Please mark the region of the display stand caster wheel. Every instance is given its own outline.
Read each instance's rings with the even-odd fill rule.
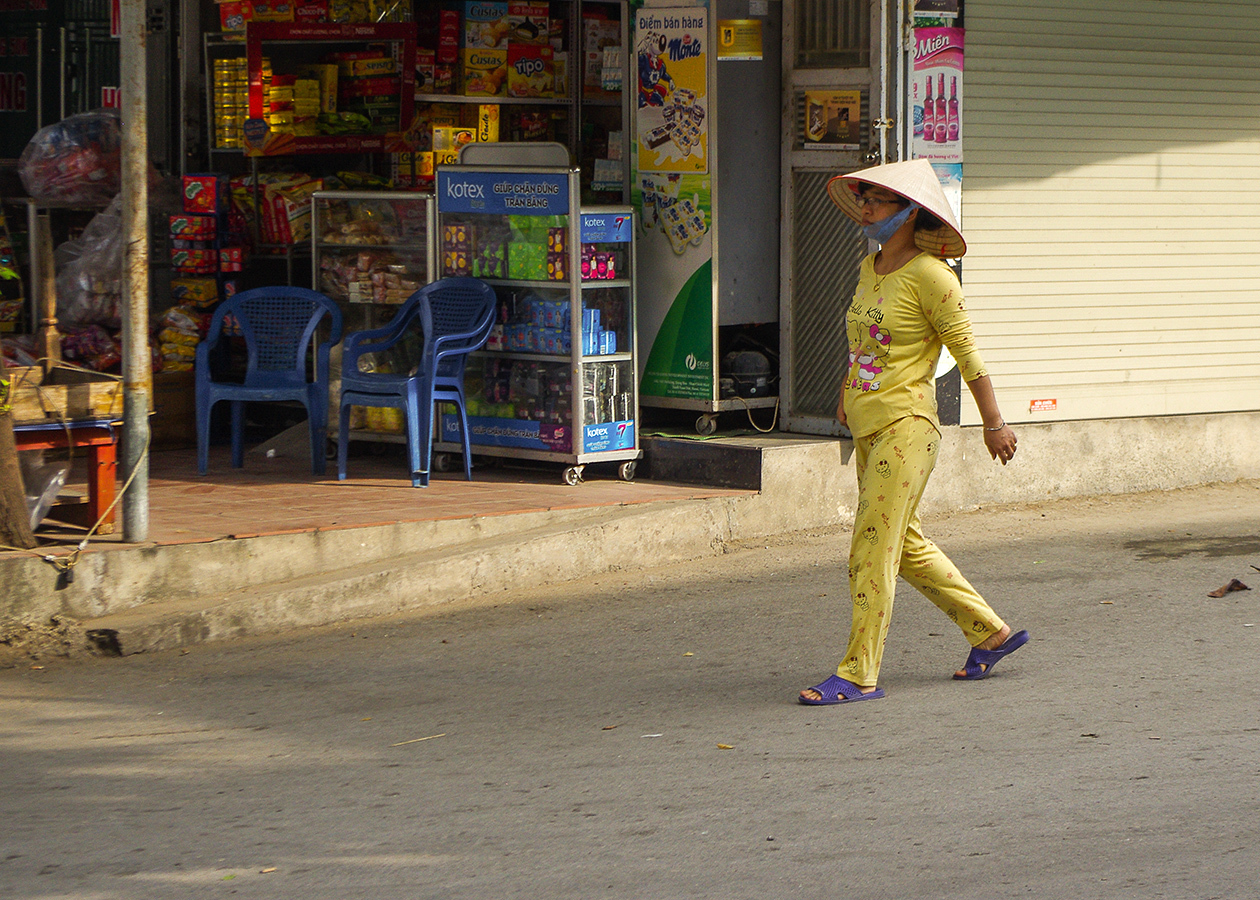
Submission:
[[[715,434],[717,430],[717,416],[713,414],[706,414],[700,416],[696,421],[695,426],[697,433],[702,436],[709,436]]]
[[[564,483],[570,486],[575,486],[583,481],[583,472],[584,466],[570,466],[565,469],[563,475]]]
[[[442,452],[434,454],[432,461],[432,470],[437,472],[444,473],[449,472],[453,469],[452,454]]]
[[[618,473],[621,480],[628,482],[632,481],[635,476],[637,465],[636,461],[628,461],[622,463],[619,468]]]

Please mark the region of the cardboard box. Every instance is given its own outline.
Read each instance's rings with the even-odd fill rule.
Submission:
[[[218,3],[221,28],[222,32],[244,32],[248,23],[253,17],[253,5],[251,0],[235,0],[235,2]]]
[[[508,18],[508,3],[495,0],[469,0],[464,7],[464,27],[462,47],[466,50],[475,49],[505,49],[510,29]]]
[[[506,96],[508,65],[508,50],[467,49],[462,52],[462,93],[469,96]]]
[[[513,42],[508,47],[508,69],[507,90],[508,96],[522,98],[549,98],[554,96],[554,67],[553,50],[548,46],[518,44]]]
[[[436,51],[431,49],[417,48],[416,55],[415,94],[435,93],[435,85]]]
[[[379,76],[373,77],[341,78],[338,85],[338,97],[341,102],[357,98],[380,97],[398,97],[401,89],[401,81],[398,77]]]
[[[76,369],[56,367],[45,377],[42,366],[6,368],[4,373],[11,386],[12,417],[14,424],[44,423],[50,421],[114,418],[121,417],[123,408],[122,382]]]
[[[509,2],[508,8],[509,38],[510,43],[520,43],[544,46],[550,46],[549,3]]]
[[[150,418],[151,447],[168,449],[196,446],[195,375],[193,371],[175,372],[161,371],[153,373],[153,414]]]
[[[434,166],[453,164],[457,162],[459,149],[467,143],[475,142],[477,138],[476,128],[461,128],[442,126],[434,126],[433,131],[433,158]]]
[[[322,23],[329,21],[329,5],[328,0],[300,0],[294,3],[294,21],[301,24]]]
[[[227,176],[212,173],[184,175],[182,180],[183,192],[183,208],[185,213],[196,214],[214,214],[226,210],[229,196]]]
[[[459,53],[462,35],[460,15],[458,10],[444,9],[439,12],[438,25],[438,41],[436,51],[436,64],[454,66],[459,62]]]
[[[374,58],[341,60],[337,63],[339,76],[347,77],[393,75],[397,73],[397,65],[394,58],[382,55]]]
[[[601,15],[588,14],[583,14],[583,49],[585,53],[583,72],[583,85],[587,88],[599,89],[601,85],[604,49],[611,46],[619,46],[621,42],[621,27],[618,21],[608,19]]]
[[[253,11],[252,22],[294,22],[294,12],[293,3],[288,0],[252,0]]]
[[[480,104],[478,110],[478,114],[476,140],[482,142],[499,142],[500,107],[496,104]]]

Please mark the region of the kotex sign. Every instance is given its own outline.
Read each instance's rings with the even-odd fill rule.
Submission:
[[[537,173],[464,171],[438,168],[436,197],[439,211],[445,213],[464,213],[553,216],[569,214],[569,177],[567,173]]]

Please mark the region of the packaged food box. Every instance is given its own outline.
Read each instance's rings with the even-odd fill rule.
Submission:
[[[462,34],[461,25],[460,11],[455,9],[441,9],[438,15],[438,34],[436,52],[436,64],[453,66],[459,62],[459,52]]]
[[[170,252],[172,268],[179,272],[197,274],[211,274],[217,270],[218,262],[217,250],[209,249],[190,249],[172,248]]]
[[[222,247],[219,253],[220,272],[239,272],[243,270],[244,256],[244,248],[239,246]]]
[[[583,46],[584,53],[582,78],[584,87],[598,90],[601,85],[604,49],[611,46],[619,46],[621,42],[621,27],[618,21],[607,18],[601,14],[584,13],[583,18]]]
[[[467,49],[462,52],[462,93],[471,96],[502,96],[506,94],[508,69],[508,51],[491,49]]]
[[[340,78],[338,85],[338,98],[342,101],[355,98],[380,97],[397,97],[400,93],[402,80],[397,77],[381,76],[370,77]]]
[[[518,44],[513,42],[509,44],[507,55],[508,70],[507,89],[508,96],[524,98],[551,97],[554,95],[554,73],[553,50],[548,46]]]
[[[374,58],[352,59],[341,59],[337,64],[339,76],[348,77],[391,75],[397,73],[397,66],[395,60],[391,57],[383,55]]]
[[[253,5],[251,0],[235,0],[235,2],[218,3],[221,28],[222,32],[241,32],[245,31],[247,23],[253,19]]]
[[[171,299],[177,304],[185,304],[201,308],[212,305],[218,301],[218,283],[215,278],[199,277],[177,277],[170,280]]]
[[[499,142],[500,107],[496,104],[480,104],[478,108],[477,130],[476,139],[481,142]]]
[[[510,26],[508,19],[508,3],[491,0],[470,0],[464,4],[464,36],[462,45],[464,49],[498,49],[505,48]]]
[[[215,236],[217,228],[217,220],[215,216],[209,215],[169,215],[169,227],[171,238],[188,239],[209,239]]]
[[[322,23],[329,21],[329,5],[328,0],[300,0],[294,3],[294,21],[301,24]]]
[[[194,214],[213,214],[226,210],[228,201],[228,179],[226,175],[212,174],[191,174],[183,176],[182,180],[184,212]]]
[[[434,166],[457,163],[459,150],[467,143],[476,142],[476,129],[444,126],[434,126],[433,131],[433,144]]]
[[[508,38],[511,43],[518,43],[550,46],[549,3],[530,3],[508,2]]]
[[[294,22],[294,10],[292,0],[252,0],[253,9],[252,22]]]
[[[436,51],[432,49],[417,48],[416,55],[415,94],[434,93],[436,58]]]

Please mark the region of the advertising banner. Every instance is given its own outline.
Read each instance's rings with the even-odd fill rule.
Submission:
[[[567,174],[557,173],[477,172],[443,168],[438,171],[436,198],[440,212],[542,216],[567,214],[569,210],[569,179]]]
[[[639,9],[636,14],[637,97],[636,140],[640,171],[671,173],[708,173],[708,10],[702,7]]]
[[[706,175],[659,175],[640,172],[632,193],[632,202],[638,211],[641,234],[638,244],[640,346],[647,351],[641,357],[642,371],[640,389],[642,396],[683,399],[712,400],[714,391],[714,310],[711,178]]]
[[[806,91],[804,95],[806,111],[804,149],[860,149],[860,91]]]
[[[705,48],[710,40],[708,10],[702,7],[681,9],[639,9],[632,44],[638,48],[638,102],[635,115],[636,140],[632,144],[632,201],[637,213],[638,295],[641,397],[711,401],[716,393],[712,178],[707,169],[710,102]],[[672,136],[689,123],[698,135],[685,156]]]
[[[913,72],[909,82],[914,126],[911,157],[928,159],[933,162],[958,163],[963,161],[962,140],[962,121],[964,29],[950,27],[914,28]]]

